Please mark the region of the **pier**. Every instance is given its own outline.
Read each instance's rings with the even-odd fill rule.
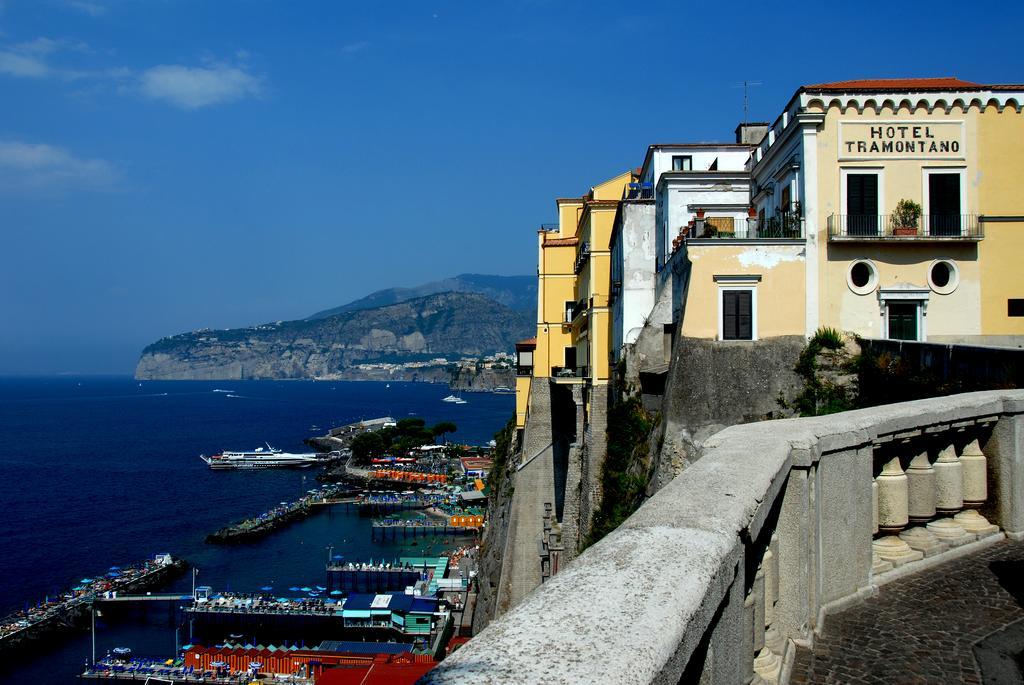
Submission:
[[[327,486],[310,492],[294,502],[283,502],[267,511],[256,516],[225,527],[207,535],[206,542],[213,544],[235,544],[260,538],[289,524],[306,518],[312,511],[314,506],[323,506],[335,504],[355,504],[359,499],[335,486]]]
[[[45,636],[78,628],[84,624],[90,613],[92,604],[97,601],[109,601],[116,596],[121,597],[121,601],[136,601],[148,595],[122,595],[123,592],[139,591],[162,584],[185,569],[186,563],[182,560],[173,560],[170,555],[162,554],[150,560],[123,567],[111,567],[110,571],[95,579],[84,579],[80,585],[63,593],[59,597],[24,611],[20,611],[0,619],[0,651],[20,647],[26,643]]]
[[[385,519],[372,522],[371,539],[375,541],[389,539],[393,540],[400,536],[404,538],[439,536],[477,535],[480,531],[479,526],[463,526],[453,525],[449,522],[439,522],[424,520],[391,520]]]

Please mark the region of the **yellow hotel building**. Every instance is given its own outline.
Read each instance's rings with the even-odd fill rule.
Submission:
[[[800,225],[807,259],[761,260],[760,272],[791,264],[795,269],[785,278],[803,291],[802,321],[792,320],[799,306],[769,309],[763,280],[729,284],[734,289],[745,290],[757,323],[744,329],[747,339],[788,332],[809,335],[822,325],[868,337],[971,344],[1024,346],[1024,197],[1018,187],[1024,172],[1024,85],[980,85],[952,78],[845,81],[800,87],[750,157],[751,193],[759,224]],[[747,257],[747,268],[758,261]]]
[[[608,301],[610,286],[610,236],[616,208],[626,186],[632,178],[631,172],[626,172],[593,187],[584,198],[557,198],[558,224],[542,226],[538,233],[538,296],[536,337],[517,343],[517,429],[525,428],[533,379],[563,383],[606,384],[609,377],[611,328]]]
[[[574,304],[571,321],[572,345],[574,350],[576,374],[591,386],[607,384],[610,377],[611,339],[611,315],[609,305],[611,290],[611,247],[610,243],[616,210],[626,188],[633,178],[632,172],[626,172],[593,187],[583,204],[576,230],[576,252],[573,267],[575,277]]]

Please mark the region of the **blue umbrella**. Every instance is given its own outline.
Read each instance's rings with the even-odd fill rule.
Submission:
[[[317,590],[322,592],[323,591],[327,589],[326,587],[318,585],[315,586]]]
[[[339,590],[334,590],[329,593],[329,594],[333,596],[339,596],[343,594],[343,592]]]
[[[271,586],[263,586],[262,588],[261,586],[261,591],[268,591],[268,592],[273,590],[273,587]]]
[[[108,569],[111,571],[117,571],[121,569],[121,567],[114,565],[116,566],[112,566]]]
[[[300,591],[300,588],[296,586],[293,586],[289,588],[289,591],[296,592]]]
[[[92,582],[92,579],[90,578],[85,578],[80,580],[80,583],[87,583]]]
[[[288,598],[280,597],[276,599],[278,603],[288,603],[290,600]]]
[[[307,586],[305,586],[301,588],[302,593],[303,592],[311,592],[312,590],[312,588]]]
[[[340,560],[344,559],[344,556],[342,555],[334,555],[332,558],[335,560]]]

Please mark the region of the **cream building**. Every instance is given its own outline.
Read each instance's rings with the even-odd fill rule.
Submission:
[[[986,344],[1024,345],[1024,278],[1018,263],[1024,252],[1024,200],[1016,186],[1024,171],[1024,85],[981,85],[952,78],[849,81],[805,86],[798,89],[751,157],[752,199],[760,223],[784,225],[795,217],[805,226],[806,256],[802,276],[803,311],[802,332],[807,336],[823,325],[867,337]],[[756,316],[759,331],[792,329],[795,322],[768,317],[762,306]],[[759,303],[758,284],[748,286]]]

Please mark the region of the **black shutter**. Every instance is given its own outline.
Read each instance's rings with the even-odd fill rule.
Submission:
[[[864,190],[863,175],[849,174],[847,177],[847,215],[852,216],[862,215],[863,203],[863,192]]]
[[[847,223],[849,235],[875,235],[878,231],[878,176],[874,174],[847,174]]]
[[[737,338],[743,340],[748,340],[752,339],[752,291],[737,291],[738,297],[738,325]]]
[[[732,291],[725,291],[723,294],[723,339],[728,340],[733,340],[737,338],[738,330],[738,292]]]

